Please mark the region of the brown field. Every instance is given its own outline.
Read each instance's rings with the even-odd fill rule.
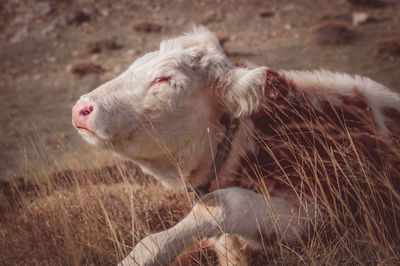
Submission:
[[[71,124],[71,107],[81,94],[85,93],[122,72],[134,59],[148,51],[156,49],[161,39],[180,34],[189,23],[203,24],[218,34],[226,52],[233,61],[246,60],[276,69],[311,69],[320,68],[368,76],[400,93],[400,4],[396,0],[340,1],[316,0],[284,1],[124,1],[64,0],[50,1],[28,0],[22,1],[0,0],[0,124],[0,265],[102,265],[115,264],[127,254],[142,236],[171,227],[190,210],[193,195],[184,191],[168,191],[150,177],[145,176],[131,163],[123,162],[85,143],[74,130]],[[245,265],[400,265],[400,190],[398,181],[389,179],[385,171],[364,165],[360,157],[342,168],[350,180],[362,180],[359,188],[353,186],[348,192],[354,199],[338,197],[340,203],[357,202],[351,208],[336,209],[327,207],[328,217],[315,232],[313,236],[295,246],[277,245],[268,247],[262,252],[251,254]],[[215,253],[206,248],[190,253],[192,265],[215,265]],[[367,14],[365,21],[353,23],[353,18],[359,13]],[[400,158],[400,149],[394,147],[393,154]]]

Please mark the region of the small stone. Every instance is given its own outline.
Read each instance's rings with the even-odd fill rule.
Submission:
[[[315,42],[321,45],[339,45],[349,43],[355,36],[353,31],[352,31],[344,24],[336,22],[327,22],[314,26],[311,31],[312,35]]]
[[[118,49],[121,47],[112,39],[102,39],[98,40],[93,40],[89,42],[86,44],[87,50],[90,53],[99,53],[108,50],[113,50]]]
[[[67,12],[61,16],[59,22],[57,22],[63,26],[66,25],[79,25],[90,20],[90,16],[84,12],[79,10],[72,10],[68,12]]]
[[[162,28],[159,24],[151,22],[140,22],[142,23],[137,23],[133,25],[134,30],[135,30],[138,32],[143,32],[147,33],[156,32],[160,32]]]
[[[275,10],[273,9],[267,9],[269,10],[264,10],[260,11],[258,15],[259,15],[259,17],[263,18],[267,17],[271,17],[274,16],[275,12]]]
[[[99,11],[102,16],[105,17],[109,16],[110,12],[110,10],[105,8],[103,9],[102,9]]]
[[[364,24],[368,21],[369,17],[370,16],[366,13],[354,12],[352,15],[353,25],[356,26],[363,24]]]

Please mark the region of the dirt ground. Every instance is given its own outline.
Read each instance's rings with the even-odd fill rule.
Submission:
[[[335,71],[366,75],[394,90],[400,91],[400,47],[383,48],[376,43],[387,38],[400,38],[400,2],[396,0],[352,0],[308,0],[296,1],[292,0],[206,1],[186,1],[118,0],[114,1],[96,0],[64,0],[50,1],[28,0],[0,0],[0,179],[8,179],[23,176],[32,177],[59,169],[95,167],[109,162],[112,158],[87,144],[80,138],[71,125],[71,107],[80,96],[119,74],[139,56],[158,47],[160,40],[178,35],[192,23],[205,25],[218,35],[226,52],[232,60],[247,60],[260,65],[266,65],[274,69],[296,69],[303,70],[323,68]],[[327,21],[334,21],[344,24],[349,30],[346,38],[336,44],[320,45],[315,26]]]

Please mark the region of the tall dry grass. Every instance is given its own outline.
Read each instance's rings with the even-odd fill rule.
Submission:
[[[149,178],[144,181],[143,177],[132,164],[117,161],[114,165],[96,170],[83,170],[79,171],[65,170],[34,180],[18,180],[0,183],[0,223],[1,227],[0,260],[0,265],[84,265],[88,264],[97,265],[104,265],[115,264],[119,261],[131,250],[138,240],[151,232],[160,231],[173,225],[189,211],[190,205],[186,193],[169,192]]]
[[[386,136],[377,129],[362,97],[353,99],[344,97],[342,108],[321,99],[320,106],[316,107],[305,97],[288,103],[284,98],[280,104],[279,99],[267,103],[264,117],[265,125],[258,125],[261,132],[252,135],[262,147],[265,156],[272,158],[274,168],[267,165],[256,168],[248,177],[262,193],[268,193],[264,181],[265,172],[262,168],[275,169],[273,176],[294,190],[300,200],[307,197],[317,204],[323,216],[315,218],[310,217],[312,226],[308,236],[299,239],[298,244],[293,247],[287,246],[283,243],[268,247],[267,256],[276,264],[285,265],[289,264],[338,265],[400,265],[400,135],[400,126],[396,117],[387,117],[385,122],[389,124],[392,135]],[[283,84],[277,84],[278,96],[281,92]],[[263,135],[272,130],[273,134]]]
[[[61,170],[51,174],[45,173],[39,178],[28,180],[21,179],[0,183],[0,265],[112,265],[123,259],[141,238],[151,233],[170,228],[187,214],[192,206],[193,195],[184,191],[169,191],[150,178],[143,175],[133,164],[116,160],[113,165],[95,170]],[[379,135],[373,138],[380,150],[371,157],[354,136],[348,130],[345,138],[348,145],[345,150],[342,145],[329,137],[323,124],[316,128],[314,122],[313,139],[326,144],[328,138],[330,145],[325,146],[324,156],[316,152],[311,152],[288,137],[288,128],[276,131],[281,137],[281,144],[303,160],[295,162],[293,167],[303,182],[302,188],[317,201],[324,216],[315,220],[314,227],[307,236],[302,238],[294,245],[277,242],[265,246],[261,252],[243,253],[243,265],[398,265],[400,261],[400,164],[400,146],[398,140],[391,142]],[[200,250],[192,248],[184,265],[216,265],[215,254],[207,248]],[[269,143],[264,141],[264,148],[272,153]],[[291,184],[284,174],[281,181]],[[294,187],[301,198],[301,191]],[[304,169],[314,169],[311,173]],[[276,164],[282,163],[277,159]]]

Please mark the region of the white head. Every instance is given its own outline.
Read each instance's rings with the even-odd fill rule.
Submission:
[[[160,45],[160,50],[149,53],[138,59],[124,72],[119,76],[80,98],[72,111],[73,123],[85,140],[93,144],[112,149],[119,154],[140,162],[178,157],[173,159],[179,162],[182,156],[191,158],[191,163],[180,163],[181,167],[193,168],[204,154],[206,147],[200,147],[208,128],[216,125],[223,112],[231,112],[233,116],[242,117],[250,114],[257,108],[262,95],[261,86],[265,71],[264,67],[249,69],[234,67],[224,54],[216,37],[204,27],[197,27],[179,38],[164,40]],[[185,169],[189,172],[194,169]]]

